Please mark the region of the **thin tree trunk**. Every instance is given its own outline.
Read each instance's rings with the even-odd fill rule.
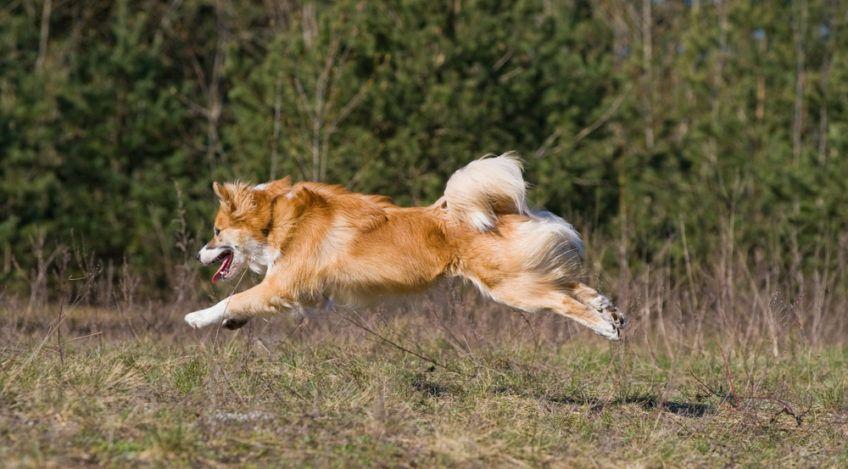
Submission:
[[[766,95],[766,79],[765,74],[760,67],[758,71],[756,82],[756,100],[755,117],[759,124],[764,120]],[[765,33],[761,36],[757,37],[757,52],[763,57],[765,57],[767,50]]]
[[[802,135],[804,115],[805,62],[804,37],[806,32],[807,14],[807,9],[805,0],[798,0],[800,11],[795,15],[796,19],[793,23],[793,31],[796,61],[795,73],[796,79],[792,133],[793,159],[796,166],[800,163],[800,159],[802,150]]]
[[[818,154],[819,163],[824,164],[827,160],[829,123],[828,118],[829,94],[829,83],[836,31],[836,25],[830,18],[837,13],[833,2],[828,2],[825,12],[824,26],[826,29],[828,36],[825,47],[824,55],[820,75],[820,84],[822,92],[822,96],[819,111]]]
[[[652,0],[643,0],[642,7],[642,24],[643,66],[643,98],[645,117],[645,124],[644,129],[646,148],[650,149],[654,147],[653,114],[653,89],[654,87],[652,69],[653,52],[652,47]]]
[[[42,7],[39,42],[39,50],[35,66],[37,71],[43,68],[48,49],[50,30],[50,19],[52,12],[52,0],[44,0]]]
[[[718,164],[719,144],[715,136],[715,132],[721,128],[721,108],[724,90],[724,78],[723,73],[727,50],[727,36],[728,22],[726,6],[723,0],[716,0],[716,12],[718,17],[719,35],[719,49],[717,56],[716,64],[713,68],[713,74],[711,82],[713,90],[710,97],[711,121],[713,132],[711,132],[707,141],[706,154],[708,160],[712,165],[713,170],[718,178],[720,183],[724,188],[724,182],[722,178],[722,174],[719,170]]]
[[[281,129],[281,125],[282,89],[283,80],[281,74],[278,74],[274,87],[274,105],[273,128],[273,135],[271,153],[269,165],[269,176],[270,180],[276,180],[276,171],[278,156],[278,151]]]
[[[320,181],[321,147],[321,136],[323,125],[323,115],[325,108],[325,96],[330,66],[329,58],[322,72],[316,79],[312,105],[310,146],[311,158],[311,180]],[[314,42],[318,33],[316,11],[313,3],[309,2],[302,6],[302,32],[306,48],[319,47]],[[331,46],[330,54],[334,53]]]
[[[323,107],[323,94],[320,89],[316,89],[315,104],[315,114],[312,120],[312,139],[311,143],[312,163],[312,181],[320,181],[321,147],[321,130],[323,122],[322,116],[320,114]]]

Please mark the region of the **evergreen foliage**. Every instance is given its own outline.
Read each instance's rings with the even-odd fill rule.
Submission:
[[[518,0],[245,2],[201,0],[81,1],[19,0],[0,7],[0,239],[4,282],[20,279],[33,263],[31,245],[39,237],[55,243],[83,243],[101,258],[167,268],[181,209],[195,238],[205,238],[214,208],[211,181],[236,178],[257,182],[280,176],[338,182],[355,190],[388,194],[404,205],[435,201],[451,172],[480,155],[515,150],[524,155],[534,203],[560,213],[599,236],[623,240],[620,254],[636,265],[685,233],[687,253],[675,242],[670,255],[706,259],[730,237],[742,252],[766,252],[772,245],[797,250],[802,258],[845,233],[848,213],[848,28],[843,0],[733,1]]]

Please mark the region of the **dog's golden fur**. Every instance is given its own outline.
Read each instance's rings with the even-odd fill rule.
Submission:
[[[576,280],[582,256],[582,243],[570,224],[548,212],[531,212],[524,203],[524,185],[518,160],[508,155],[475,161],[451,177],[443,198],[428,207],[399,207],[385,197],[351,192],[341,186],[304,182],[292,185],[288,178],[255,187],[243,183],[213,184],[221,205],[215,218],[216,235],[201,252],[201,260],[208,262],[230,256],[223,279],[247,265],[266,275],[260,284],[207,309],[188,315],[185,319],[195,327],[221,322],[234,329],[251,317],[317,302],[326,297],[343,304],[354,304],[384,295],[420,291],[445,276],[460,276],[473,282],[481,291],[498,301],[526,311],[548,310],[567,316],[611,339],[618,339],[624,319],[604,296]]]

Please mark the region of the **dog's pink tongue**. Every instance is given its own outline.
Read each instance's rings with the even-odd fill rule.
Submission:
[[[214,284],[219,280],[224,277],[224,275],[228,268],[232,258],[232,256],[228,256],[223,260],[218,269],[212,277],[210,281]]]

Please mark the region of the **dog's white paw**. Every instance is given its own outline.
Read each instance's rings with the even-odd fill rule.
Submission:
[[[215,305],[205,309],[191,313],[185,316],[184,319],[192,328],[200,328],[219,323],[225,319],[227,310],[228,300],[223,300]]]
[[[598,295],[589,302],[588,306],[592,308],[599,314],[603,321],[592,328],[595,332],[610,340],[616,341],[621,339],[621,333],[625,326],[626,322],[625,318],[607,297],[602,295]]]
[[[219,318],[208,310],[203,310],[187,314],[184,318],[186,323],[193,328],[197,329],[211,325],[217,322]]]

